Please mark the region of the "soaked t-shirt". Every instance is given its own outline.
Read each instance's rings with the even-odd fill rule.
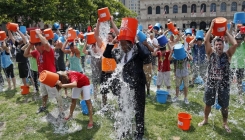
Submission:
[[[71,83],[75,82],[73,81],[77,82],[77,88],[83,88],[81,87],[86,86],[90,85],[90,84],[89,80],[87,76],[79,72],[75,71],[68,71],[68,76]]]
[[[205,59],[206,55],[205,46],[203,43],[200,47],[195,44],[193,47],[192,52],[193,58],[193,62],[196,64],[201,64],[205,63]]]
[[[88,54],[89,55],[91,56],[91,64],[92,74],[92,78],[93,80],[97,80],[100,79],[101,74],[102,70],[102,66],[101,68],[102,64],[102,57],[98,58],[99,57],[95,57],[93,56],[91,51],[89,49]]]
[[[185,77],[189,75],[188,66],[189,60],[190,59],[186,58],[182,60],[174,60],[174,64],[176,65],[176,77]]]
[[[15,47],[16,51],[16,62],[21,63],[25,63],[29,60],[25,57],[24,56],[24,50],[20,49],[26,44],[23,44],[19,45],[19,44],[16,40],[15,43],[16,49]]]
[[[56,70],[59,71],[65,71],[66,69],[65,63],[64,60],[64,52],[60,49],[55,49],[55,53],[54,54],[55,58],[55,62]]]
[[[240,69],[245,68],[245,44],[243,41],[239,47],[238,46],[234,54],[231,59],[231,68],[236,68]]]

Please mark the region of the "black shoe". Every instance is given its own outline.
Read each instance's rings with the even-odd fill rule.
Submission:
[[[46,111],[46,107],[41,106],[41,108],[40,106],[37,112],[37,114],[42,112]]]
[[[143,135],[140,134],[136,136],[136,140],[143,140]]]

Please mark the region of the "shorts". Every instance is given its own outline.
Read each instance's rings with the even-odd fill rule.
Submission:
[[[100,89],[101,93],[101,94],[105,94],[109,93],[109,89],[111,90],[113,95],[119,95],[120,91],[119,79],[114,78],[112,79],[111,80],[112,73],[106,73],[102,71],[101,76],[101,86],[100,84],[101,91]]]
[[[227,108],[229,105],[229,100],[230,96],[229,91],[230,93],[230,88],[228,87],[224,88],[218,88],[218,104],[223,108]],[[204,101],[207,106],[211,106],[214,105],[216,97],[216,88],[213,88],[205,87]]]
[[[156,61],[156,57],[154,56],[152,56],[152,65],[155,66],[157,65]]]
[[[244,68],[236,69],[232,68],[231,70],[231,74],[232,78],[231,78],[232,80],[235,72],[236,74],[236,78],[242,80],[244,77]]]
[[[184,86],[185,88],[189,87],[189,80],[188,76],[184,76],[186,77],[176,77],[176,87],[179,87],[181,84],[183,80]]]
[[[26,63],[18,63],[19,77],[22,78],[27,78],[28,76],[29,69],[28,68],[28,64]]]
[[[157,79],[157,86],[161,86],[164,80],[165,87],[166,86],[168,87],[171,86],[171,82],[170,78],[171,80],[170,75],[170,71],[165,71],[167,72],[158,72]]]
[[[193,73],[193,77],[194,79],[198,77],[199,74],[203,79],[206,75],[207,70],[207,66],[208,68],[207,64],[203,63],[205,64],[194,64],[192,65]]]
[[[40,82],[40,90],[41,96],[43,96],[47,95],[52,98],[57,96],[58,94],[59,96],[59,93],[57,89],[55,88],[57,87],[51,87]]]
[[[73,88],[72,89],[72,99],[78,99],[80,96],[82,92],[83,94],[83,100],[89,100],[90,98],[90,85],[86,85],[88,86],[84,86],[80,88],[75,87]]]

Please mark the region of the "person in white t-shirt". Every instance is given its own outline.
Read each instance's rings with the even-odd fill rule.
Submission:
[[[153,33],[151,33],[149,38],[147,38],[148,45],[149,43],[151,47],[152,46],[154,48],[154,52],[157,48],[158,50],[158,40],[155,38]],[[156,74],[157,65],[156,62],[156,57],[154,56],[152,56],[152,64],[153,68],[152,66],[153,70],[153,73]]]

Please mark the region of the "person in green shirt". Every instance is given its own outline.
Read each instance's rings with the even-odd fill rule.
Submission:
[[[236,77],[237,85],[238,87],[239,101],[242,105],[244,102],[242,96],[243,91],[242,88],[242,81],[244,77],[245,61],[245,44],[244,39],[241,35],[240,32],[235,38],[238,44],[238,46],[231,60],[231,64],[230,66],[232,75],[232,79],[234,77]]]
[[[85,74],[85,54],[83,52],[84,44],[83,39],[76,39],[78,40],[77,47],[80,52],[81,60],[82,67]],[[81,40],[82,40],[82,41],[81,42]]]

